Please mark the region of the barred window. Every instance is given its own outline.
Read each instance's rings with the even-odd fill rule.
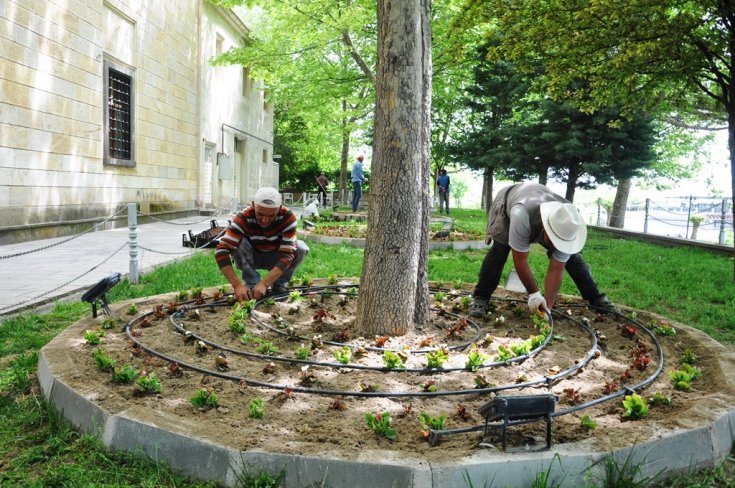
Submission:
[[[105,152],[104,159],[105,164],[124,166],[130,167],[135,166],[134,149],[134,79],[132,70],[119,67],[110,63],[105,63],[105,141],[104,148]]]

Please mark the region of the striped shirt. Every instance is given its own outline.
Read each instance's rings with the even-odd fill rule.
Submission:
[[[253,206],[249,206],[243,211],[237,214],[226,230],[225,234],[216,247],[215,259],[220,268],[232,265],[230,254],[235,252],[243,238],[248,237],[253,247],[260,252],[280,252],[280,258],[276,266],[284,271],[289,268],[295,257],[297,248],[297,240],[296,236],[297,224],[296,216],[287,208],[281,207],[272,222],[266,229],[258,224]]]

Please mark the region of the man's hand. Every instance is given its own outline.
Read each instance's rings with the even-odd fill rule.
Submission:
[[[529,294],[528,303],[528,307],[532,313],[536,313],[537,314],[546,312],[548,309],[547,303],[545,299],[539,291]]]
[[[235,297],[238,302],[246,301],[251,299],[252,295],[251,290],[246,286],[242,283],[241,283],[233,287]]]
[[[257,300],[259,300],[265,296],[267,292],[267,288],[268,288],[264,281],[260,281],[252,290],[252,296]]]

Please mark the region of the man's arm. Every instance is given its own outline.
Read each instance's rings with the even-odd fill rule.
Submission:
[[[220,268],[221,271],[233,288],[236,300],[240,302],[251,299],[252,295],[251,291],[246,287],[236,275],[231,265],[228,265]]]
[[[566,264],[550,258],[545,279],[545,296],[549,310],[554,306],[562,282],[564,269]]]
[[[514,265],[519,278],[523,284],[526,290],[529,295],[539,291],[537,283],[528,263],[528,259],[529,253],[512,250],[512,253]]]

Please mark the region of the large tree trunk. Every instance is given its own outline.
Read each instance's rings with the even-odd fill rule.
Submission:
[[[428,0],[378,0],[378,35],[375,122],[371,190],[363,271],[356,315],[358,333],[367,337],[375,335],[402,335],[413,329],[417,316],[424,323],[429,300],[428,286],[423,284],[426,279],[426,256],[428,245],[428,207],[429,199],[428,131],[429,95],[424,93],[431,86],[430,57],[424,51],[430,48]]]
[[[733,205],[733,209],[731,213],[733,217],[732,222],[733,229],[735,237],[735,106],[730,107],[728,118],[728,141],[730,161],[731,171],[731,201]],[[730,100],[735,100],[731,97],[735,96],[735,82],[730,82]],[[734,266],[733,275],[733,280],[735,283],[735,259],[733,259]],[[733,257],[735,258],[735,243],[734,241]],[[735,71],[735,68],[730,71]]]
[[[632,184],[632,178],[628,178],[619,180],[613,205],[611,214],[608,222],[610,227],[619,228],[624,228],[624,222],[626,209],[630,191]]]
[[[573,202],[576,189],[576,183],[579,177],[580,173],[579,163],[572,163],[568,168],[568,176],[566,184],[566,190],[565,197],[569,202]]]

